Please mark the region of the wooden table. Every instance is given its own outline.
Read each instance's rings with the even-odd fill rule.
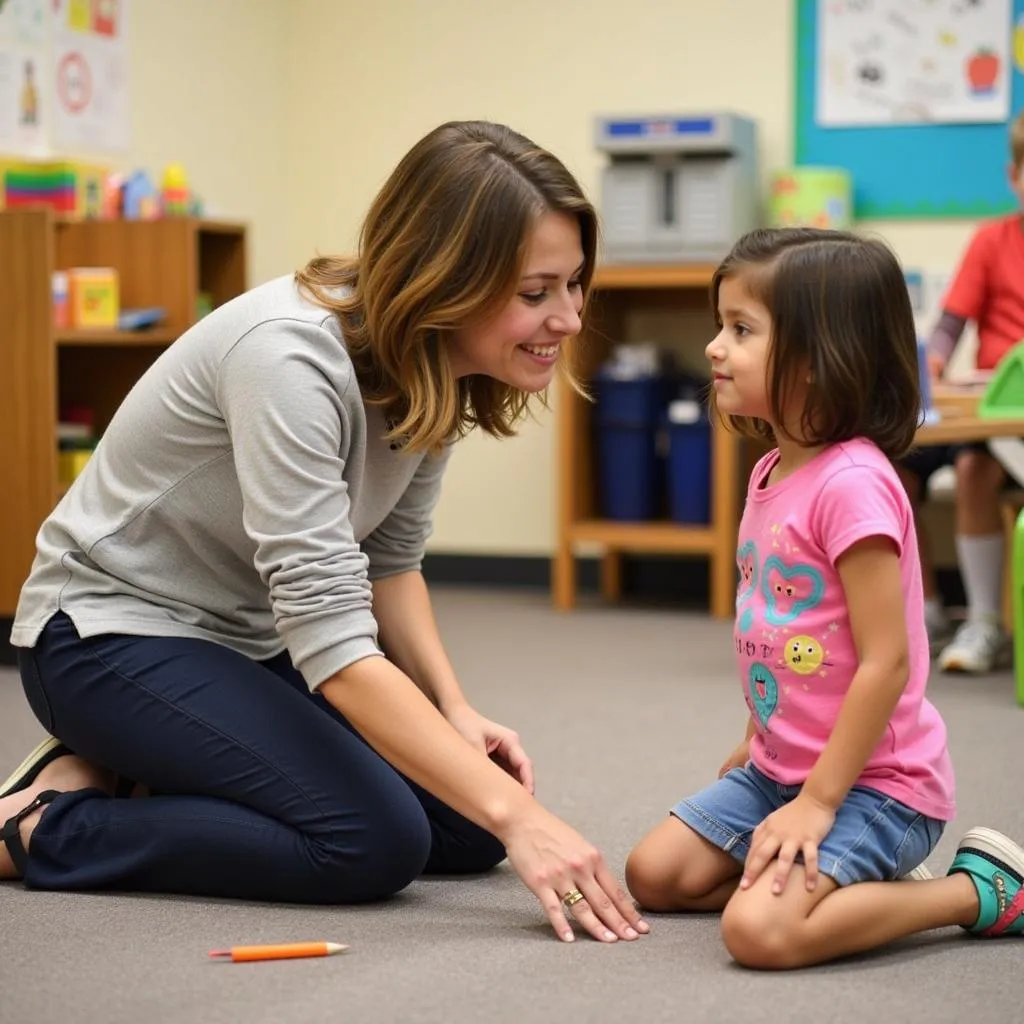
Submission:
[[[937,422],[924,425],[918,430],[915,440],[918,445],[928,446],[969,443],[1003,437],[1024,437],[1024,418],[989,419],[977,417],[977,408],[983,392],[976,388],[944,384],[934,386],[933,403],[941,418]]]
[[[1024,437],[1024,418],[991,419],[978,417],[977,409],[982,393],[979,388],[942,384],[934,385],[933,404],[941,418],[936,422],[922,426],[916,433],[916,444],[924,446],[971,443],[1006,437]],[[1013,530],[1021,506],[1019,490],[1003,494],[1000,504],[1007,544],[1007,551],[1011,550]],[[1003,620],[1008,631],[1013,629],[1011,578],[1007,572],[1003,589]]]

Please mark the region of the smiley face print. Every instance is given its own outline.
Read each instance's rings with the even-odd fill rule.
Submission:
[[[783,658],[788,668],[800,675],[810,675],[819,671],[824,661],[824,653],[822,645],[816,640],[809,636],[802,635],[793,637],[787,639],[784,647]]]

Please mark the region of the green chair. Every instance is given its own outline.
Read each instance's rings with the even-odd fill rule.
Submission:
[[[1024,418],[1024,340],[1015,346],[1001,361],[979,404],[978,413],[979,418]],[[1016,694],[1019,705],[1024,706],[1024,508],[1017,513],[1013,528],[1012,545],[1008,569],[1010,576],[1012,629]],[[1001,440],[997,438],[990,446],[999,457]],[[1019,442],[1009,442],[1019,446]]]
[[[979,403],[978,414],[979,418],[1024,418],[1024,340],[1013,347],[1001,360]]]

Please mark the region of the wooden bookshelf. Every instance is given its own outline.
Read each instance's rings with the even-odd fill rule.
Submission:
[[[710,524],[697,526],[664,521],[633,523],[599,519],[593,449],[592,403],[561,382],[557,398],[558,442],[557,467],[558,531],[556,552],[552,568],[554,601],[557,608],[568,609],[576,604],[576,548],[585,544],[602,548],[601,591],[606,600],[617,600],[621,595],[621,558],[624,553],[695,554],[707,556],[710,562],[710,613],[719,618],[730,618],[734,611],[736,580],[736,539],[740,499],[740,439],[716,425],[712,433]],[[708,311],[706,335],[698,339],[705,345],[715,331],[707,299],[714,269],[711,265],[601,266],[595,275],[593,301],[588,329],[578,341],[584,379],[592,375],[616,342],[626,340],[627,319],[632,311],[645,307]]]
[[[118,346],[129,345],[152,345],[165,346],[177,338],[177,333],[161,328],[151,328],[135,331],[109,330],[74,330],[66,329],[57,331],[53,336],[57,346],[69,346],[80,345],[89,346],[112,345]]]
[[[243,224],[181,218],[152,221],[76,221],[42,208],[0,211],[0,428],[0,474],[6,493],[0,512],[0,618],[12,617],[21,587],[34,557],[36,531],[63,493],[58,481],[56,427],[60,408],[71,404],[92,408],[98,437],[131,386],[160,353],[196,320],[198,293],[208,292],[217,306],[246,289],[246,229]],[[54,329],[50,282],[53,271],[77,266],[115,267],[118,272],[122,308],[164,307],[167,316],[159,325],[138,331]]]

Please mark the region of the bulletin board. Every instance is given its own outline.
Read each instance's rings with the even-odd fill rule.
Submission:
[[[997,215],[1017,208],[1005,176],[1009,158],[1008,122],[977,124],[915,124],[872,127],[820,127],[816,122],[818,0],[796,0],[795,164],[847,168],[853,179],[855,216],[862,218],[898,218],[977,217]],[[1010,119],[1024,108],[1024,0],[1012,0]]]
[[[6,156],[48,158],[56,152],[126,151],[130,140],[130,119],[128,19],[129,0],[0,0],[0,152]]]

